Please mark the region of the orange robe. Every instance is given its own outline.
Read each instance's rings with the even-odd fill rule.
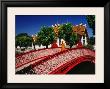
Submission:
[[[61,51],[64,51],[65,49],[65,44],[63,42],[61,45]]]

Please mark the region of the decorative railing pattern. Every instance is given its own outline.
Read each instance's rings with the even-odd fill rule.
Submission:
[[[27,53],[21,55],[17,55],[15,60],[16,68],[20,67],[24,65],[33,61],[37,61],[41,60],[41,59],[46,57],[50,55],[53,55],[61,51],[61,48],[53,48],[55,49],[51,48],[49,49],[39,50],[31,52],[27,52]]]
[[[59,68],[64,65],[70,62],[75,60],[76,58],[90,56],[88,57],[92,57],[93,60],[90,61],[95,62],[95,51],[93,51],[89,49],[81,48],[77,48],[79,49],[71,49],[67,51],[57,54],[50,58],[46,61],[44,61],[38,64],[37,62],[37,64],[33,64],[33,70],[34,70],[36,74],[50,74],[54,71],[59,69],[57,68]]]

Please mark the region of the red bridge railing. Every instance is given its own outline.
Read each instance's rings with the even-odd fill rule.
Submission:
[[[84,61],[90,61],[95,63],[95,51],[85,48],[72,48],[74,49],[67,50],[63,52],[57,53],[50,57],[46,58],[48,60],[42,61],[38,62],[40,63],[37,62],[33,64],[33,68],[36,74],[63,74],[67,72],[72,68],[78,64]]]
[[[51,55],[53,55],[60,52],[61,50],[61,48],[56,48],[52,49],[54,48],[51,48],[47,49],[42,49],[28,52],[24,53],[20,55],[16,55],[15,63],[16,67],[16,69],[25,65],[32,62],[33,64],[34,60],[35,62],[38,61],[39,61]]]

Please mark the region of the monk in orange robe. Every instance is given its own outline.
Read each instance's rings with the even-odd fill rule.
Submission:
[[[65,49],[65,45],[63,41],[62,40],[61,47],[61,51],[64,51]]]

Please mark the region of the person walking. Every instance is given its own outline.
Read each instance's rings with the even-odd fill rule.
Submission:
[[[63,41],[62,40],[61,47],[61,51],[64,51],[65,49],[65,45]]]

